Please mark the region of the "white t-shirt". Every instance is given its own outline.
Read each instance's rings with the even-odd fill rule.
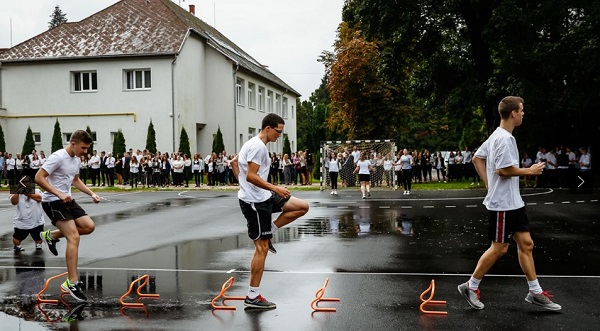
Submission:
[[[47,181],[61,192],[66,194],[71,195],[71,188],[74,177],[79,173],[81,158],[76,156],[71,157],[65,149],[60,149],[49,156],[42,167],[49,175],[47,177]],[[50,192],[44,192],[42,196],[42,202],[49,202],[59,200],[59,198]]]
[[[370,161],[368,160],[359,160],[357,164],[358,168],[359,166],[359,170],[358,174],[370,174],[369,166],[371,165]]]
[[[519,168],[519,156],[516,141],[512,134],[499,126],[482,145],[475,154],[476,157],[486,160],[486,169],[488,181],[488,191],[483,203],[489,211],[507,211],[519,209],[525,205],[519,191],[519,176],[502,177],[497,174],[496,170],[514,166]]]
[[[357,164],[360,158],[360,151],[353,151],[351,154],[353,158],[354,163]]]
[[[251,162],[259,165],[258,174],[263,180],[267,181],[269,173],[271,162],[268,150],[266,146],[259,136],[255,136],[246,142],[242,147],[238,155],[239,174],[238,178],[240,189],[238,192],[238,198],[246,203],[263,202],[271,198],[272,193],[257,186],[247,181],[248,163]]]
[[[328,168],[329,168],[329,172],[339,172],[339,163],[338,159],[333,160],[329,159],[327,162]]]
[[[44,225],[45,223],[44,214],[41,203],[25,195],[21,194],[19,196],[19,201],[16,207],[16,214],[13,221],[13,227],[16,228],[26,230],[32,229],[40,225]],[[35,189],[35,193],[41,195],[42,193],[39,189]]]

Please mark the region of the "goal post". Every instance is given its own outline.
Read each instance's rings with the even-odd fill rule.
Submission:
[[[331,185],[330,181],[328,163],[331,153],[340,154],[339,163],[339,168],[338,185],[347,187],[360,186],[358,182],[357,175],[353,173],[356,167],[354,158],[357,154],[356,152],[364,153],[367,160],[369,160],[375,170],[371,175],[371,187],[381,187],[385,189],[394,189],[396,184],[394,168],[393,163],[395,163],[397,154],[395,142],[390,139],[377,139],[375,140],[358,140],[336,141],[322,141],[320,145],[320,150],[321,158],[320,163],[321,167],[320,190],[323,190]]]

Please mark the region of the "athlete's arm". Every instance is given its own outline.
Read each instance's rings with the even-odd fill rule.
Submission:
[[[545,166],[545,162],[541,162],[534,164],[528,168],[521,168],[514,166],[503,168],[496,171],[500,176],[513,176],[536,175],[540,175]]]
[[[99,203],[100,201],[100,197],[93,192],[80,180],[79,175],[76,175],[73,180],[73,186],[74,186],[80,191],[88,195],[93,199],[94,203]]]
[[[234,175],[236,179],[240,179],[238,178],[239,172],[238,155],[236,154],[234,158],[230,161],[230,165],[232,169]]]
[[[246,178],[247,181],[252,184],[263,189],[268,190],[274,192],[278,195],[283,198],[287,198],[291,195],[288,189],[284,187],[274,185],[264,180],[258,175],[258,171],[260,167],[258,164],[252,162],[248,162],[248,170]]]
[[[474,157],[473,157],[472,161],[479,176],[484,182],[484,183],[487,189],[488,187],[488,181],[486,169],[486,160],[476,156]]]

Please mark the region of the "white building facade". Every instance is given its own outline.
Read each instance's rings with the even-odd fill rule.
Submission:
[[[127,148],[145,149],[149,121],[155,126],[157,150],[164,152],[178,151],[181,129],[185,129],[189,137],[191,152],[205,155],[212,151],[213,138],[220,127],[227,153],[234,154],[244,142],[259,132],[262,118],[271,111],[280,115],[286,120],[285,132],[294,151],[297,145],[295,100],[301,95],[213,28],[168,0],[128,0],[119,2],[80,22],[67,23],[39,35],[0,54],[0,122],[4,131],[7,149],[13,156],[21,151],[28,126],[33,131],[37,150],[50,151],[55,121],[59,121],[65,146],[73,131],[89,127],[95,136],[94,149],[111,151],[115,132],[123,131]],[[284,138],[270,146],[271,151],[281,152]]]

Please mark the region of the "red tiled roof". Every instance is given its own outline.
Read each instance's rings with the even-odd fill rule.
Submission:
[[[169,0],[123,0],[78,22],[65,23],[21,43],[5,51],[0,53],[0,62],[27,62],[31,61],[107,57],[162,55],[178,54],[190,30],[207,39],[209,43],[239,64],[242,68],[267,79],[292,93],[301,95],[215,29]]]

